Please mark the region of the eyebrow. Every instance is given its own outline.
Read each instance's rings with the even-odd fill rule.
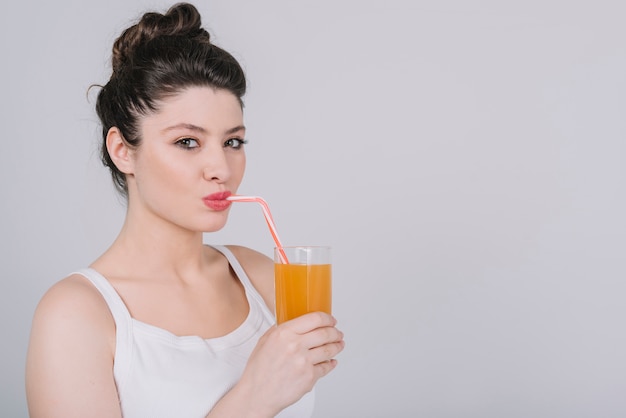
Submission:
[[[185,123],[181,123],[165,128],[163,132],[180,129],[185,129],[197,132],[204,134],[208,134],[208,131],[202,127],[193,124]],[[228,135],[246,129],[244,125],[239,125],[229,129],[225,132]]]

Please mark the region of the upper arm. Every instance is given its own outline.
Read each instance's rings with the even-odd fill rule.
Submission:
[[[96,289],[82,277],[75,275],[67,278],[54,285],[42,298],[34,314],[26,364],[26,390],[30,417],[120,417],[121,413],[113,373],[113,365],[115,341],[115,327],[113,319],[104,300]]]
[[[274,308],[275,295],[274,290],[274,263],[272,259],[261,253],[246,247],[230,245],[228,247],[235,256],[248,276],[250,280],[256,289],[263,298],[269,309],[273,312]]]

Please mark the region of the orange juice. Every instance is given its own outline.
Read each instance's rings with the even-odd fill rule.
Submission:
[[[332,302],[331,293],[331,264],[287,264],[275,263],[275,270],[276,319],[279,324],[309,312],[322,311],[330,314]]]

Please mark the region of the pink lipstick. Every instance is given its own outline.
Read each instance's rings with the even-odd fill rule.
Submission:
[[[231,202],[225,199],[230,196],[232,192],[226,191],[222,191],[224,192],[219,192],[208,195],[202,198],[205,205],[211,209],[218,211],[222,211],[231,206]]]

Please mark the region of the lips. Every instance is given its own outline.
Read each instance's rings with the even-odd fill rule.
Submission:
[[[233,203],[225,199],[231,195],[231,192],[227,191],[222,191],[224,192],[219,192],[211,194],[206,196],[202,199],[205,205],[211,209],[218,211],[221,211],[227,209]]]

